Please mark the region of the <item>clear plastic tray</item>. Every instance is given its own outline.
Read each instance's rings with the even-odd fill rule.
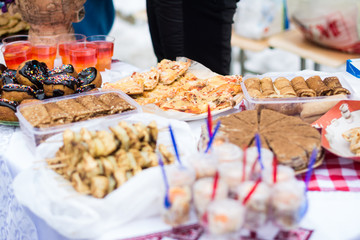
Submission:
[[[297,116],[309,123],[311,123],[318,119],[341,100],[348,99],[353,99],[354,90],[346,80],[342,73],[329,73],[309,71],[300,71],[302,72],[284,73],[271,73],[260,75],[250,75],[244,78],[243,82],[241,84],[243,90],[245,101],[244,101],[246,108],[251,110],[256,109],[261,109],[265,108],[277,111],[287,115]],[[281,98],[252,98],[249,94],[244,83],[245,79],[256,77],[260,79],[266,77],[270,77],[274,82],[277,77],[284,77],[290,80],[297,76],[302,76],[305,80],[310,77],[316,75],[320,76],[323,81],[325,77],[337,76],[343,87],[349,90],[351,94],[349,95],[339,95],[315,97],[303,97]]]
[[[18,117],[19,121],[20,128],[27,140],[28,144],[33,152],[37,146],[48,138],[56,134],[60,133],[69,128],[74,129],[80,129],[83,127],[89,127],[104,123],[104,121],[111,121],[111,122],[120,120],[131,114],[143,112],[141,108],[134,100],[124,93],[120,91],[113,90],[109,91],[100,91],[95,92],[89,92],[71,95],[49,99],[40,102],[23,104],[19,105],[17,108],[16,116]],[[30,105],[40,104],[44,104],[52,102],[57,102],[61,100],[70,99],[75,99],[81,96],[91,95],[98,96],[107,93],[116,93],[123,99],[135,108],[134,110],[131,110],[120,113],[109,115],[99,117],[81,121],[54,126],[41,128],[35,127],[30,124],[21,113],[21,109],[22,109]]]

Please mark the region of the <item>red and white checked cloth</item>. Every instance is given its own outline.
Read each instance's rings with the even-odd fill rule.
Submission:
[[[325,158],[322,165],[315,169],[311,177],[309,185],[309,191],[341,191],[360,192],[360,162],[356,162],[350,159],[340,158],[333,154],[325,150],[326,151]],[[304,179],[306,174],[302,174],[299,178]]]

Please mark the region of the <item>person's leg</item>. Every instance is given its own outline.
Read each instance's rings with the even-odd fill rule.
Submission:
[[[233,17],[234,13],[235,13],[237,0],[184,0],[184,7],[185,51],[185,56],[201,63],[215,72],[225,75],[230,74],[231,50],[231,36]]]
[[[183,21],[182,0],[147,0],[147,11],[148,15],[149,27],[155,54],[157,57],[158,61],[160,61],[164,58],[175,60],[179,56],[184,56],[183,43]]]

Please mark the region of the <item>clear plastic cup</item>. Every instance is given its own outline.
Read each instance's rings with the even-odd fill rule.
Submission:
[[[70,48],[70,62],[73,66],[77,72],[79,72],[89,67],[94,67],[96,66],[97,58],[97,51],[96,47],[94,43],[81,42],[77,42],[79,43],[73,44]]]
[[[249,168],[248,170],[245,165],[245,169],[245,176],[243,176],[244,174],[244,170],[243,163],[239,162],[230,162],[226,163],[221,163],[219,166],[219,172],[221,179],[225,181],[229,187],[230,192],[235,192],[237,188],[245,179],[242,178],[245,177],[249,174]]]
[[[39,62],[43,62],[46,64],[49,69],[53,69],[57,53],[57,38],[54,36],[38,36],[34,35],[34,36],[29,37],[30,42],[32,46],[31,55],[32,55],[32,59],[38,60]]]
[[[246,150],[246,164],[250,170],[250,179],[256,179],[260,176],[261,172],[261,168],[260,164],[258,160],[258,151],[257,147],[251,147]],[[261,148],[261,155],[262,159],[261,160],[264,167],[264,169],[272,169],[274,156],[273,152],[268,149],[264,148]]]
[[[202,178],[197,180],[193,186],[193,191],[194,205],[199,218],[200,219],[201,219],[208,205],[211,201],[211,198],[213,191],[214,178],[208,177],[206,178]],[[224,180],[219,179],[218,182],[215,197],[218,200],[227,198],[228,194],[228,187]]]
[[[86,38],[86,41],[91,42],[96,44],[98,52],[96,68],[100,71],[105,71],[105,69],[111,69],[111,62],[113,54],[115,38],[111,36],[103,35],[94,35]]]
[[[196,174],[196,179],[202,178],[205,177],[214,177],[217,170],[218,163],[215,155],[210,153],[207,154],[203,153],[197,152],[189,156],[189,160],[188,160],[191,166],[194,170]]]
[[[264,226],[268,219],[270,206],[271,188],[266,184],[261,181],[246,203],[245,207],[246,207],[245,223],[244,227],[252,231],[255,231],[261,227]],[[249,193],[255,184],[255,181],[246,181],[240,185],[237,189],[237,197],[241,204],[242,204],[245,198]]]
[[[79,42],[85,42],[86,40],[86,36],[82,34],[68,33],[66,34],[61,34],[57,36],[58,45],[59,55],[60,55],[62,60],[62,64],[70,64],[70,50],[73,45]]]
[[[226,198],[224,199],[216,200],[209,204],[207,211],[208,211],[208,223],[206,231],[211,235],[220,236],[224,239],[228,239],[235,236],[234,235],[239,233],[240,230],[244,223],[245,209],[243,205],[239,204],[239,202],[233,199]]]
[[[293,168],[283,165],[279,165],[277,166],[276,181],[278,183],[283,182],[296,180],[295,177],[295,172],[293,169]],[[262,173],[262,180],[267,184],[270,186],[273,186],[274,184],[274,177],[273,168],[266,168]]]
[[[172,186],[170,185],[168,194],[171,205],[169,208],[163,207],[162,216],[164,222],[174,227],[178,226],[185,223],[189,220],[189,216],[192,196],[191,195],[191,190],[190,186]]]
[[[223,163],[228,162],[241,161],[243,157],[243,152],[241,148],[234,144],[230,143],[224,143],[220,145],[215,147],[214,148],[214,153],[217,157],[220,163],[225,162]]]
[[[303,207],[306,201],[305,195],[304,194],[305,186],[304,182],[300,181],[288,181],[286,182],[281,182],[274,185],[271,198],[271,203],[272,217],[275,224],[281,229],[287,231],[297,228],[300,222],[302,215]]]
[[[195,172],[194,170],[190,168],[177,165],[170,165],[172,166],[167,166],[167,174],[170,186],[191,186],[195,181]]]
[[[215,136],[215,139],[213,140],[212,147],[215,148],[225,143],[227,143],[229,142],[227,134],[224,132],[219,130]],[[204,151],[207,149],[209,141],[209,136],[208,132],[204,130],[205,134],[202,134],[201,138],[199,142],[198,147],[200,151]]]
[[[7,37],[2,40],[3,45],[1,48],[1,50],[3,54],[6,66],[10,69],[12,69],[16,70],[21,63],[27,60],[31,60],[31,45],[27,35],[16,35],[8,37]]]

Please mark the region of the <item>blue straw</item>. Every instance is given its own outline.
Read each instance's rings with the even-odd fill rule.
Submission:
[[[215,127],[215,129],[208,143],[208,145],[205,151],[206,154],[208,151],[209,151],[214,140],[217,132],[218,132],[218,130],[220,127],[221,122],[219,121],[218,121]]]
[[[313,170],[313,166],[315,163],[317,156],[318,151],[316,147],[315,147],[312,152],[309,163],[308,168],[307,175],[306,173],[305,180],[305,192],[309,191],[308,190],[308,188],[310,180]]]
[[[169,125],[169,129],[173,145],[175,151],[176,157],[180,165],[182,166],[182,163],[180,159],[179,153],[177,148],[177,144],[176,143],[175,138],[171,125]]]
[[[261,142],[260,135],[257,133],[256,132],[255,139],[258,152],[258,159],[260,166],[263,171],[264,167],[264,166],[262,162],[261,149]]]
[[[158,161],[162,171],[162,175],[164,180],[165,186],[165,195],[164,204],[165,208],[169,209],[171,207],[171,203],[169,199],[169,185],[166,174],[163,162],[161,156],[161,154],[159,154],[158,159]]]

